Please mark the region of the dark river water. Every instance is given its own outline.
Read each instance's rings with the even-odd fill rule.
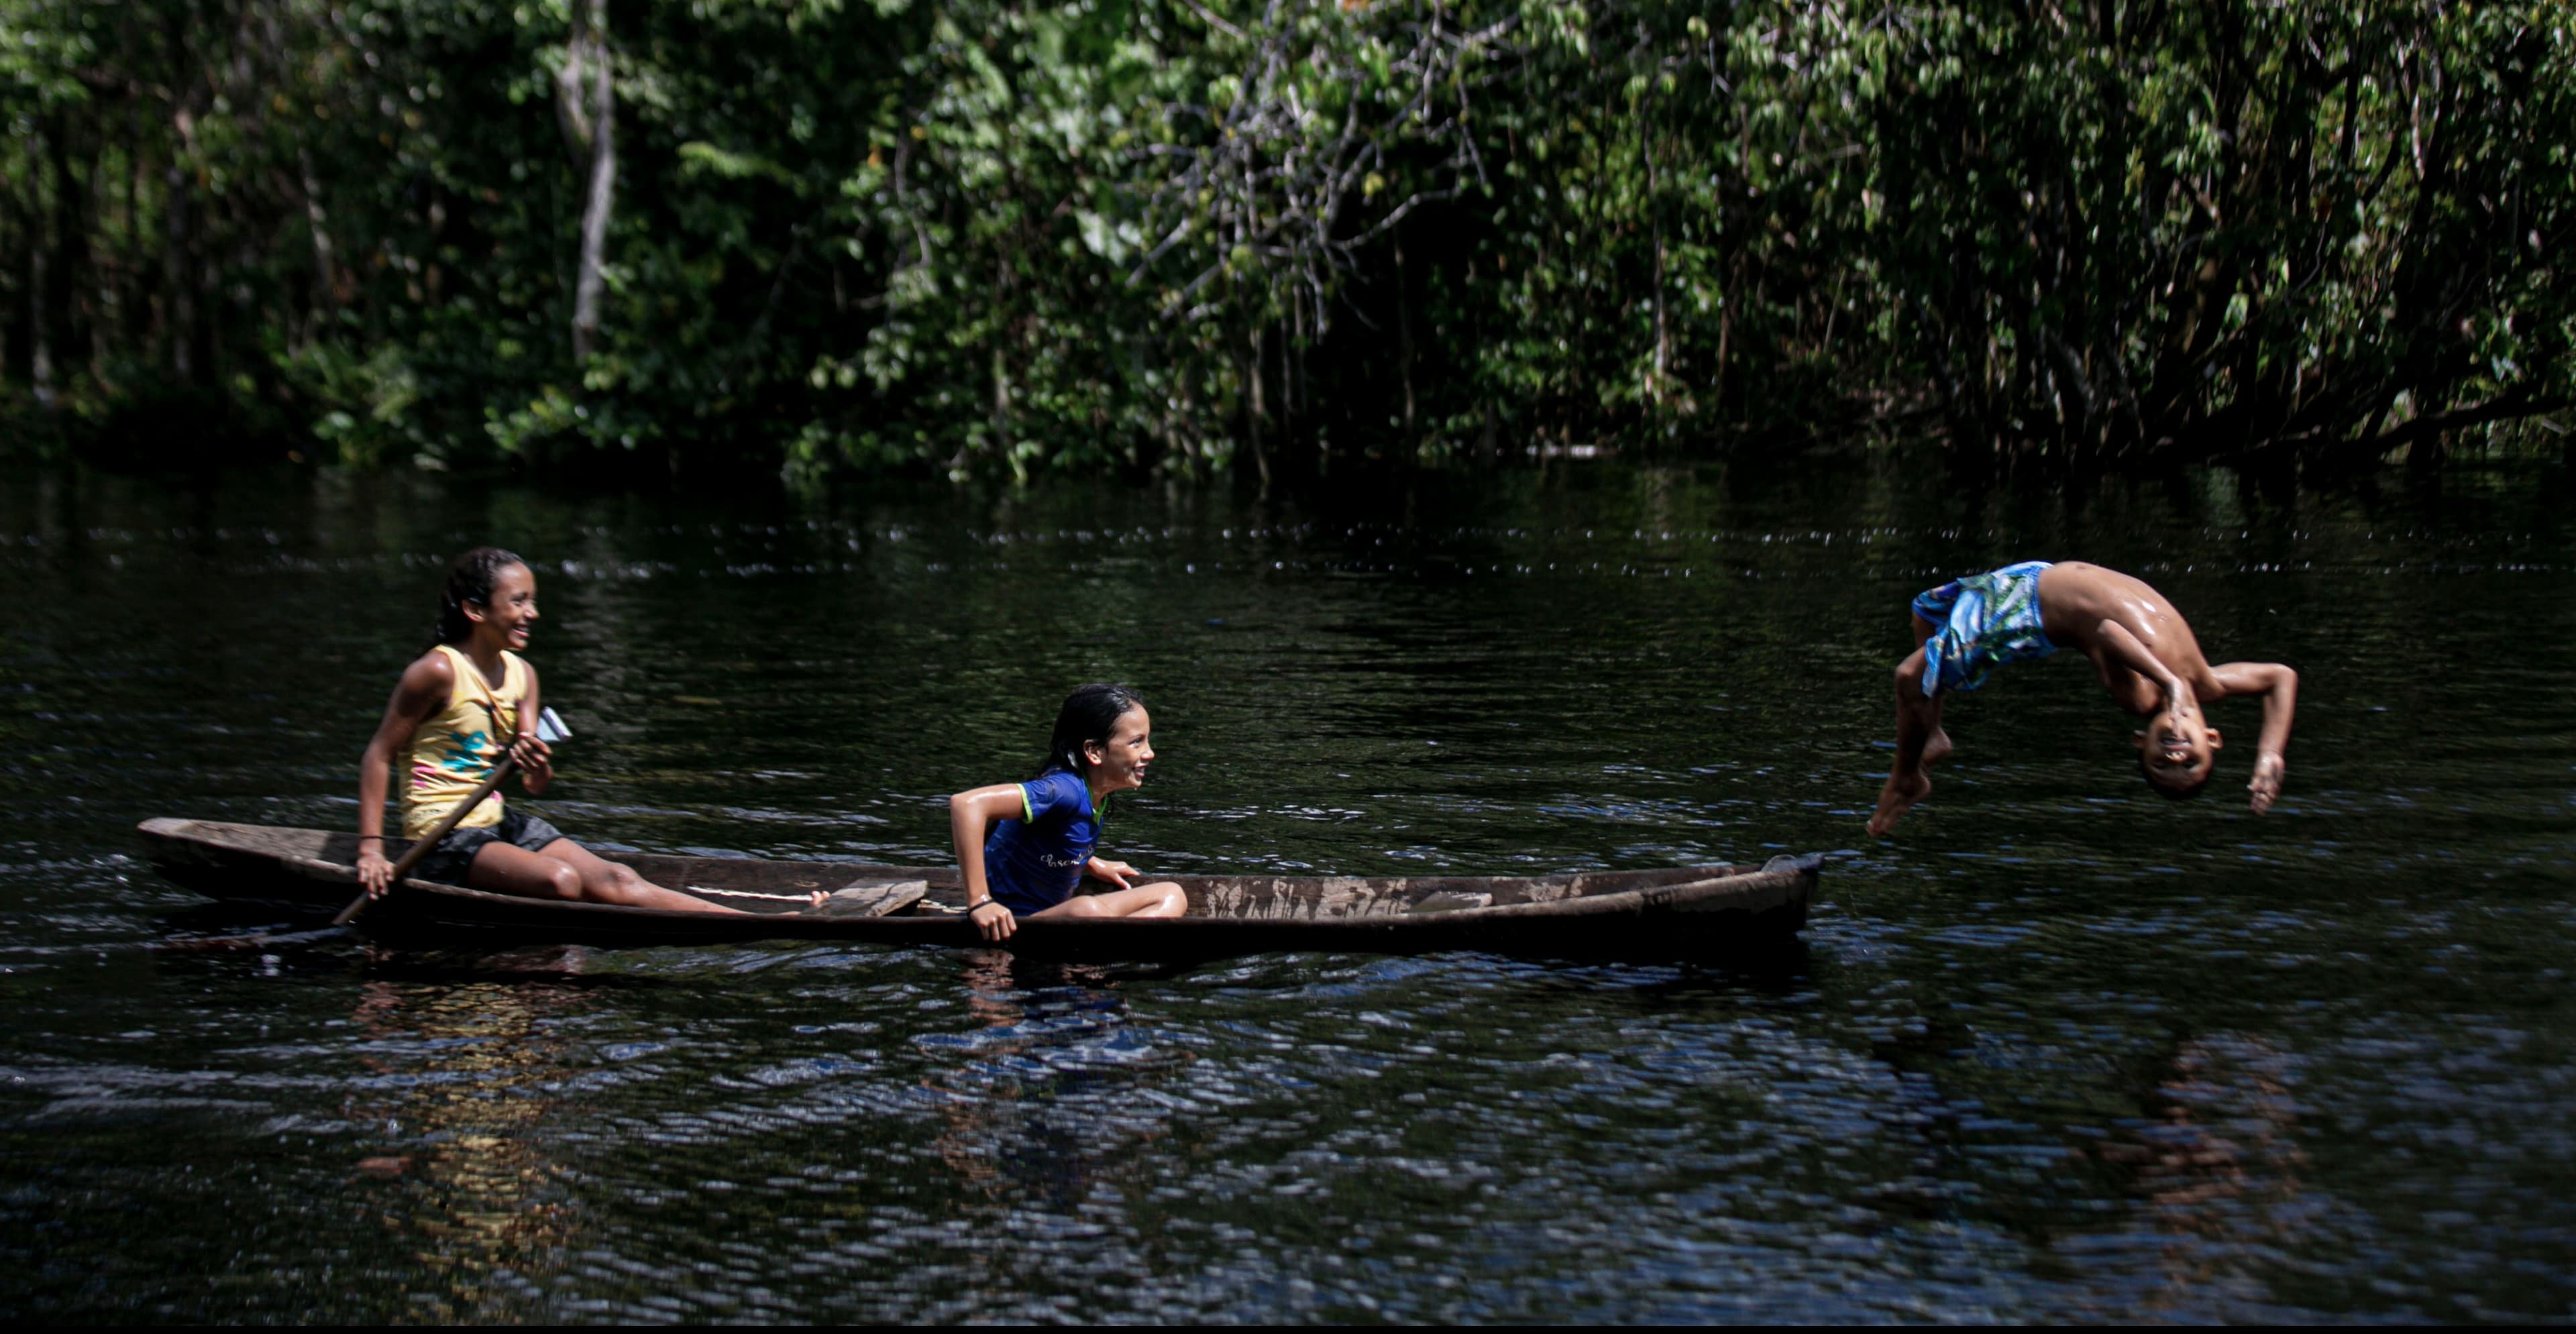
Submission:
[[[1298,500],[1065,485],[1014,498],[907,485],[810,500],[587,496],[437,478],[238,473],[215,483],[18,472],[0,480],[0,997],[0,1317],[29,1320],[2562,1320],[2576,1314],[2576,574],[2566,479],[2555,467],[2267,489],[2217,473],[2164,482],[1970,489],[1899,458],[1772,470],[1583,464],[1480,478],[1361,479]],[[1197,967],[1037,967],[999,955],[794,946],[454,955],[334,939],[268,952],[164,952],[155,942],[238,924],[140,863],[132,825],[155,814],[348,828],[359,752],[400,668],[428,634],[442,561],[487,539],[532,559],[547,615],[529,654],[576,731],[542,813],[605,846],[779,858],[945,860],[945,793],[1025,776],[1070,685],[1116,677],[1153,702],[1160,762],[1112,814],[1105,851],[1150,871],[1531,872],[1828,854],[1822,900],[1800,947],[1728,967],[1281,954]],[[1894,839],[1862,833],[1892,738],[1888,695],[1912,592],[1955,574],[2031,557],[2096,559],[2149,577],[2189,614],[2213,657],[2287,660],[2305,677],[2285,799],[2264,819],[2243,809],[2255,707],[2217,707],[2232,748],[2202,801],[2168,804],[2139,779],[2120,715],[2072,656],[2008,669],[1949,713],[1959,752]]]

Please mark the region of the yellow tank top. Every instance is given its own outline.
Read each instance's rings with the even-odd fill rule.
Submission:
[[[416,730],[408,752],[401,794],[401,827],[404,838],[421,838],[488,777],[515,735],[520,706],[530,689],[530,671],[524,660],[504,650],[504,682],[496,692],[466,652],[443,643],[434,650],[448,656],[455,680],[445,707]],[[501,820],[505,805],[497,790],[459,821],[458,828],[486,828]]]

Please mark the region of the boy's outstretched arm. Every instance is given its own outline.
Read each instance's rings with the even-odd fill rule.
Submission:
[[[2298,680],[2296,671],[2278,663],[2230,663],[2213,667],[2213,675],[2229,696],[2261,694],[2263,698],[2263,717],[2254,774],[2249,783],[2252,810],[2258,815],[2267,811],[2279,795],[2286,770],[2285,747],[2292,728]]]

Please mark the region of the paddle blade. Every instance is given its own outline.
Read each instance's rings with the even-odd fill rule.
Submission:
[[[541,708],[537,734],[539,739],[550,745],[569,739],[573,735],[569,728],[550,706]]]

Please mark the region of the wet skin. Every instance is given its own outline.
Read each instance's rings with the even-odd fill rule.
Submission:
[[[2248,784],[2251,811],[2267,812],[2279,795],[2286,768],[2284,754],[2295,707],[2297,673],[2282,664],[2239,662],[2211,666],[2187,622],[2158,591],[2134,577],[2084,562],[2063,562],[2041,572],[2038,593],[2043,629],[2052,643],[2081,652],[2092,662],[2107,693],[2126,711],[2149,719],[2131,738],[2147,780],[2174,792],[2189,792],[2207,780],[2223,743],[2222,733],[2209,723],[2202,706],[2233,696],[2261,696],[2263,717],[2254,772]],[[1881,836],[1932,790],[1927,768],[1951,753],[1954,745],[1941,724],[1942,698],[1923,695],[1924,642],[1941,629],[1917,615],[1911,619],[1917,648],[1896,669],[1897,754],[1867,829]]]
[[[558,838],[536,852],[494,841],[476,850],[465,881],[469,887],[508,894],[695,912],[730,913],[737,911],[652,884],[627,867],[601,859],[568,838]],[[393,866],[383,855],[382,825],[389,766],[409,745],[418,728],[447,707],[457,682],[451,658],[431,650],[408,665],[361,760],[357,875],[371,897],[380,897],[390,889]],[[491,688],[498,689],[507,677],[502,651],[523,652],[540,617],[534,572],[514,563],[496,573],[489,600],[462,605],[471,629],[461,647]],[[517,732],[510,746],[524,792],[541,795],[552,781],[550,747],[535,734],[541,704],[535,667],[529,666],[529,692],[518,709]]]
[[[973,922],[985,940],[998,943],[1016,932],[1017,917],[1008,907],[992,900],[983,859],[983,844],[993,821],[1020,818],[1025,808],[1019,784],[999,784],[958,793],[950,799],[952,830]],[[1092,857],[1085,866],[1084,875],[1120,886],[1115,892],[1078,894],[1030,917],[1179,917],[1188,906],[1182,889],[1170,881],[1137,886],[1130,881],[1137,873],[1131,865]],[[1141,787],[1154,754],[1150,741],[1150,716],[1140,704],[1120,715],[1106,739],[1084,743],[1087,782],[1095,811],[1109,794]]]

